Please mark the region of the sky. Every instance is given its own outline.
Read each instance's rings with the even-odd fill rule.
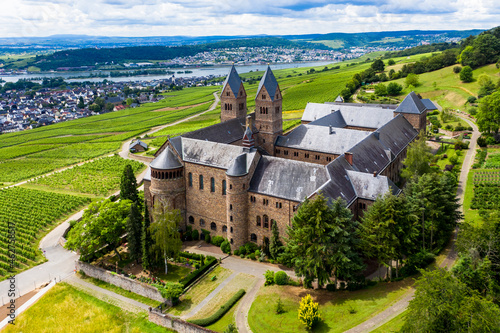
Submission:
[[[161,36],[256,35],[261,34],[274,35],[343,32],[365,32],[411,30],[454,30],[487,29],[500,25],[500,0],[354,0],[350,1],[338,0],[331,1],[315,0],[300,1],[294,0],[175,0],[171,1],[165,0],[0,0],[2,10],[0,28],[0,37],[15,37],[48,36],[58,34],[81,34],[99,36]]]

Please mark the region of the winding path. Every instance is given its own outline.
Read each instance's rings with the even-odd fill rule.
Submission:
[[[369,332],[379,327],[405,311],[409,303],[413,298],[416,289],[411,288],[404,296],[391,306],[378,314],[359,325],[345,332],[348,333],[356,333]],[[477,139],[480,135],[477,126],[468,119],[457,114],[473,128],[473,133],[470,141],[470,145],[465,156],[460,175],[457,193],[462,212],[463,212],[463,203],[466,183],[469,171],[474,161],[476,150]],[[447,250],[448,252],[445,259],[439,264],[439,267],[451,268],[457,257],[457,253],[454,249],[455,240],[457,235],[458,226],[453,235],[454,239]]]

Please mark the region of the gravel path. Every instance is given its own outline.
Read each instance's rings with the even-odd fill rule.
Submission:
[[[248,316],[249,310],[258,292],[263,285],[264,287],[265,280],[259,277],[250,290],[245,295],[241,301],[236,311],[235,318],[236,325],[239,333],[250,333],[252,332],[249,326],[248,321]]]
[[[415,291],[413,287],[399,300],[391,306],[363,323],[345,332],[348,333],[356,333],[369,332],[381,326],[406,310],[409,303],[413,298]],[[466,183],[469,171],[474,161],[477,140],[480,134],[476,125],[466,118],[458,114],[457,114],[473,128],[473,133],[470,142],[470,146],[466,153],[459,178],[459,182],[457,190],[457,195],[459,198],[459,203],[463,204]],[[441,267],[451,268],[457,258],[457,254],[454,247],[458,229],[458,226],[453,235],[454,239],[446,257],[439,265]],[[462,213],[463,211],[463,207],[461,207]]]

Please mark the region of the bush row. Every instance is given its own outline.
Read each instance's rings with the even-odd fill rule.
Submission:
[[[181,257],[182,257],[199,261],[203,261],[201,260],[205,257],[204,256],[200,254],[184,252],[180,252],[179,255]]]
[[[194,271],[193,271],[185,277],[179,280],[179,283],[183,284],[184,289],[191,285],[196,279],[204,273],[211,267],[216,264],[217,260],[216,258],[210,256],[210,257],[205,258],[207,259],[205,265]]]
[[[208,326],[214,323],[220,319],[223,315],[227,313],[236,302],[245,294],[245,289],[241,289],[237,292],[223,305],[212,315],[206,318],[188,321],[193,324],[198,325],[204,327]]]

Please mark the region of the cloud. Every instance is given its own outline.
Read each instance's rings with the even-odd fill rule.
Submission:
[[[474,2],[467,0],[338,0],[329,1],[319,0],[238,0],[170,0],[14,0],[2,5],[3,19],[0,28],[0,37],[18,36],[44,36],[63,33],[112,36],[231,35],[247,35],[260,34],[277,35],[338,32],[357,32],[419,29],[424,30],[490,28],[500,23],[500,8],[496,5],[497,0],[478,0]]]

